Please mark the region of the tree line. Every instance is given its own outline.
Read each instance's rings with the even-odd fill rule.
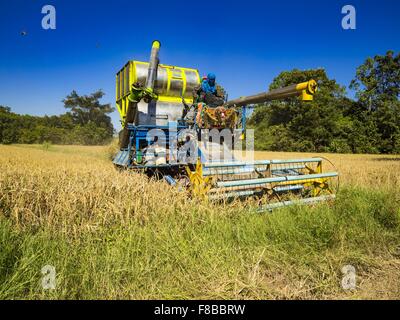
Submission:
[[[324,69],[318,69],[302,71],[298,70],[283,72],[275,78],[270,86],[270,90],[314,79],[318,81],[319,89],[312,102],[302,102],[295,98],[286,99],[282,101],[276,101],[257,106],[250,119],[249,124],[255,131],[255,148],[259,150],[313,152],[364,153],[375,153],[396,154],[400,153],[400,54],[395,55],[393,51],[389,51],[384,55],[377,55],[372,58],[368,58],[362,65],[357,68],[355,76],[349,87],[355,92],[355,99],[351,99],[346,96],[346,88],[340,85],[333,79],[329,79]]]
[[[63,100],[64,107],[70,111],[58,116],[45,116],[43,117],[17,114],[11,111],[10,107],[0,106],[0,143],[5,144],[19,143],[26,144],[40,143],[67,144],[94,145],[99,145],[107,143],[112,139],[114,131],[111,119],[107,114],[114,111],[110,104],[103,104],[99,101],[104,95],[103,91],[99,90],[92,94],[80,96],[75,90]]]

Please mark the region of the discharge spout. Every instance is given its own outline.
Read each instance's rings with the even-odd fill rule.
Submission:
[[[280,100],[291,97],[299,96],[302,101],[312,101],[315,93],[317,89],[317,82],[311,79],[310,81],[298,84],[291,85],[286,87],[272,90],[268,92],[263,92],[255,95],[249,96],[241,97],[237,99],[231,100],[225,103],[224,107],[228,108],[231,107],[240,107],[252,104],[264,103],[269,101],[276,100]]]

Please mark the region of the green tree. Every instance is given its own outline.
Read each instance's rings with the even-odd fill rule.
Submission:
[[[110,120],[109,126],[105,123],[97,124],[91,120],[86,124],[83,125],[75,123],[72,113],[68,113],[58,116],[49,116],[39,117],[27,115],[20,115],[12,112],[9,107],[0,106],[0,143],[6,144],[19,143],[29,144],[36,143],[42,143],[47,142],[55,144],[73,144],[96,145],[107,143],[112,136],[113,127]]]
[[[368,134],[373,137],[376,151],[382,153],[399,153],[400,125],[400,104],[399,100],[400,94],[400,54],[395,55],[393,51],[388,51],[385,56],[377,55],[373,58],[368,58],[361,66],[357,68],[355,79],[352,80],[350,88],[354,89],[359,100],[359,106],[353,115],[360,125],[360,130],[366,127],[370,128]]]
[[[381,101],[377,106],[376,111],[372,113],[373,120],[375,123],[378,132],[380,136],[380,140],[378,148],[381,153],[400,153],[399,145],[400,139],[400,101],[394,101],[388,100],[386,101]]]
[[[101,89],[89,95],[79,96],[75,90],[63,100],[64,107],[71,110],[71,115],[74,121],[74,123],[83,126],[92,123],[106,130],[110,139],[114,132],[114,130],[111,119],[107,114],[113,113],[114,109],[110,104],[103,104],[99,101],[104,97],[104,93]]]
[[[343,111],[348,108],[352,108],[352,102],[345,95],[345,88],[337,84],[335,80],[329,79],[324,69],[319,69],[302,71],[296,69],[291,71],[283,72],[275,78],[270,86],[270,90],[313,79],[318,82],[319,88],[313,102],[304,102],[296,98],[291,98],[280,101],[273,101],[263,106],[259,106],[253,114],[249,123],[256,128],[256,148],[266,148],[277,151],[319,151],[348,152],[352,150],[347,143],[346,136],[351,133],[352,124],[350,118],[344,116]]]
[[[368,58],[362,65],[357,68],[355,79],[350,83],[350,88],[355,90],[360,101],[364,105],[370,110],[375,110],[381,101],[397,101],[400,95],[400,53],[396,56],[393,51],[389,51],[384,55],[377,55],[373,58]]]

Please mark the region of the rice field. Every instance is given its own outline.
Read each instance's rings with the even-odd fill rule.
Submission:
[[[162,182],[150,180],[139,174],[117,171],[111,164],[112,147],[95,147],[22,145],[0,146],[0,299],[400,299],[400,156],[322,154],[334,163],[341,176],[340,191],[336,203],[307,207],[291,207],[276,211],[272,214],[259,214],[242,203],[216,205],[194,199]],[[349,290],[342,288],[342,267],[351,264],[356,269],[356,288]],[[45,265],[54,266],[56,273],[56,289],[44,289],[42,269]],[[256,159],[299,158],[322,155],[308,154],[257,152]]]
[[[382,189],[380,188],[389,189],[400,186],[400,155],[364,155],[342,154],[324,154],[302,153],[261,152],[255,152],[255,159],[285,159],[298,158],[321,157],[325,158],[333,163],[334,167],[329,165],[323,170],[337,170],[340,174],[340,182],[342,186],[356,186]]]

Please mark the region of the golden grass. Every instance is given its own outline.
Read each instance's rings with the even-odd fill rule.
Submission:
[[[56,146],[51,146],[51,150],[43,150],[41,146],[0,146],[0,188],[7,200],[12,206],[8,207],[8,213],[17,224],[40,224],[45,222],[50,226],[63,226],[67,228],[71,225],[71,221],[84,221],[88,224],[80,224],[88,229],[95,228],[100,222],[106,224],[115,221],[127,222],[132,219],[147,219],[154,214],[162,215],[175,213],[175,209],[187,204],[187,198],[181,193],[165,184],[150,181],[142,175],[126,172],[118,172],[107,157],[108,147]]]
[[[255,160],[272,159],[291,159],[315,157],[323,157],[331,161],[340,175],[340,180],[341,186],[359,186],[371,188],[388,189],[400,187],[400,155],[364,155],[342,154],[297,153],[256,151],[254,156]],[[323,171],[327,171],[336,170],[327,161]]]
[[[241,299],[312,298],[398,298],[400,294],[399,281],[400,269],[394,254],[399,241],[398,228],[399,212],[397,203],[400,172],[400,159],[395,156],[363,155],[323,155],[334,163],[341,175],[342,184],[351,194],[342,193],[335,207],[324,205],[314,208],[294,208],[271,215],[260,215],[247,211],[241,203],[215,205],[193,199],[162,182],[152,181],[139,174],[117,171],[108,158],[114,147],[50,146],[0,146],[0,247],[0,298],[21,298],[29,291],[29,298],[130,298],[134,299],[163,298]],[[62,289],[50,294],[37,289],[41,265],[56,263]],[[360,287],[356,292],[347,293],[340,289],[341,267],[347,263],[355,264],[359,270]],[[257,152],[256,159],[301,158],[320,155],[313,154]],[[389,285],[391,291],[381,292],[385,288],[373,284],[383,281]],[[350,189],[359,186],[375,191],[359,191]],[[378,189],[390,190],[388,194],[379,194]],[[4,221],[11,222],[11,230]]]

